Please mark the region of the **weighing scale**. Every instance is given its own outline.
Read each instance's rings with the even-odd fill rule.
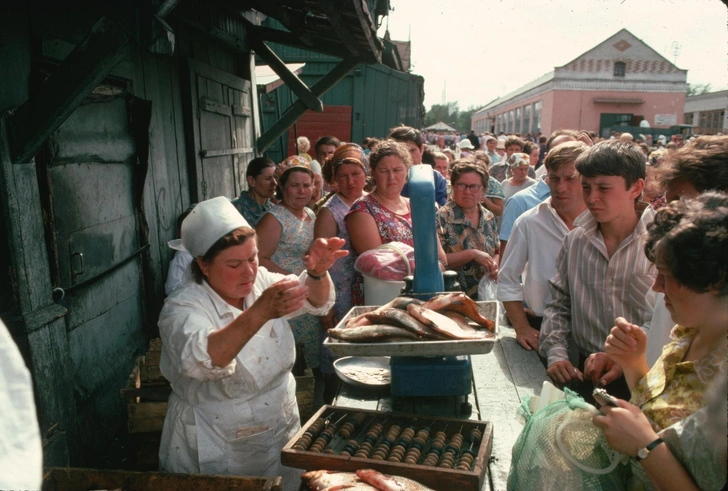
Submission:
[[[436,231],[435,186],[432,167],[428,165],[414,165],[409,170],[409,188],[416,268],[413,279],[408,279],[401,295],[424,300],[428,300],[438,293],[446,291],[445,284],[438,260],[437,235]],[[391,394],[394,398],[395,409],[403,403],[401,397],[452,397],[463,398],[460,413],[468,415],[472,409],[466,399],[472,390],[472,365],[469,355],[421,357],[392,357],[390,362],[391,378]],[[452,275],[448,282],[448,287],[457,285],[457,281],[452,281]]]

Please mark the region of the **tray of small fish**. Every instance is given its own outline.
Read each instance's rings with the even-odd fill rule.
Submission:
[[[463,293],[447,293],[436,296],[425,302],[409,297],[398,297],[383,306],[365,306],[352,308],[334,329],[329,329],[324,344],[335,356],[444,356],[485,354],[491,351],[496,340],[499,303],[492,301],[475,302]]]
[[[490,422],[377,411],[335,406],[323,406],[291,439],[282,449],[281,461],[285,466],[309,470],[302,479],[312,489],[325,489],[331,486],[342,486],[335,489],[402,489],[415,491],[438,490],[478,491],[482,489],[492,449],[493,426]]]

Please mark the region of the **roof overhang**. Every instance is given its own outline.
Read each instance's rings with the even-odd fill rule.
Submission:
[[[257,37],[262,41],[269,41],[315,51],[341,58],[356,58],[365,63],[381,63],[383,46],[382,42],[377,36],[377,24],[369,10],[366,0],[224,0],[226,7],[240,12],[251,9],[274,18],[282,24],[288,31],[263,27],[251,27],[249,35]]]

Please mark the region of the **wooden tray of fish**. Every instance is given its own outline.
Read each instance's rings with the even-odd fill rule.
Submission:
[[[284,465],[300,469],[353,472],[360,469],[373,469],[382,473],[408,478],[436,490],[478,491],[482,488],[492,449],[493,426],[490,422],[383,412],[335,406],[323,406],[296,434],[284,447],[280,458]]]
[[[385,308],[395,317],[401,314],[395,310],[404,310],[405,315],[408,311],[400,306],[408,300],[406,297],[398,297],[395,301],[394,311],[386,306],[365,306],[352,308],[335,328],[339,333],[334,336],[333,330],[329,330],[329,335],[323,343],[336,357],[351,356],[445,356],[485,354],[491,351],[495,342],[498,329],[497,320],[499,316],[499,307],[497,302],[493,301],[472,302],[480,315],[492,323],[492,331],[482,328],[472,321],[465,319],[475,333],[467,333],[459,339],[452,338],[428,339],[408,333],[406,339],[392,333],[400,325],[397,320],[391,321],[392,327],[386,325],[362,326],[356,332],[348,330],[354,320],[368,314],[380,312]],[[358,336],[358,339],[343,340],[342,337]],[[433,322],[439,322],[442,317],[435,317]],[[389,320],[375,322],[389,323]],[[365,329],[371,330],[371,337]],[[382,332],[383,336],[378,336],[378,332]],[[477,315],[471,313],[472,318]],[[414,307],[409,307],[411,312]],[[441,322],[447,322],[446,318]]]

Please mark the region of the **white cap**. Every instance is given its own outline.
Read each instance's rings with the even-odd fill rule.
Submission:
[[[218,240],[230,232],[241,227],[251,227],[248,223],[226,197],[221,196],[198,203],[184,220],[181,227],[182,245],[193,257],[203,256]]]
[[[472,143],[467,138],[462,140],[457,144],[458,148],[463,149],[474,149],[474,147]]]
[[[314,174],[322,175],[322,167],[320,163],[316,160],[311,160],[309,163],[311,170]]]

